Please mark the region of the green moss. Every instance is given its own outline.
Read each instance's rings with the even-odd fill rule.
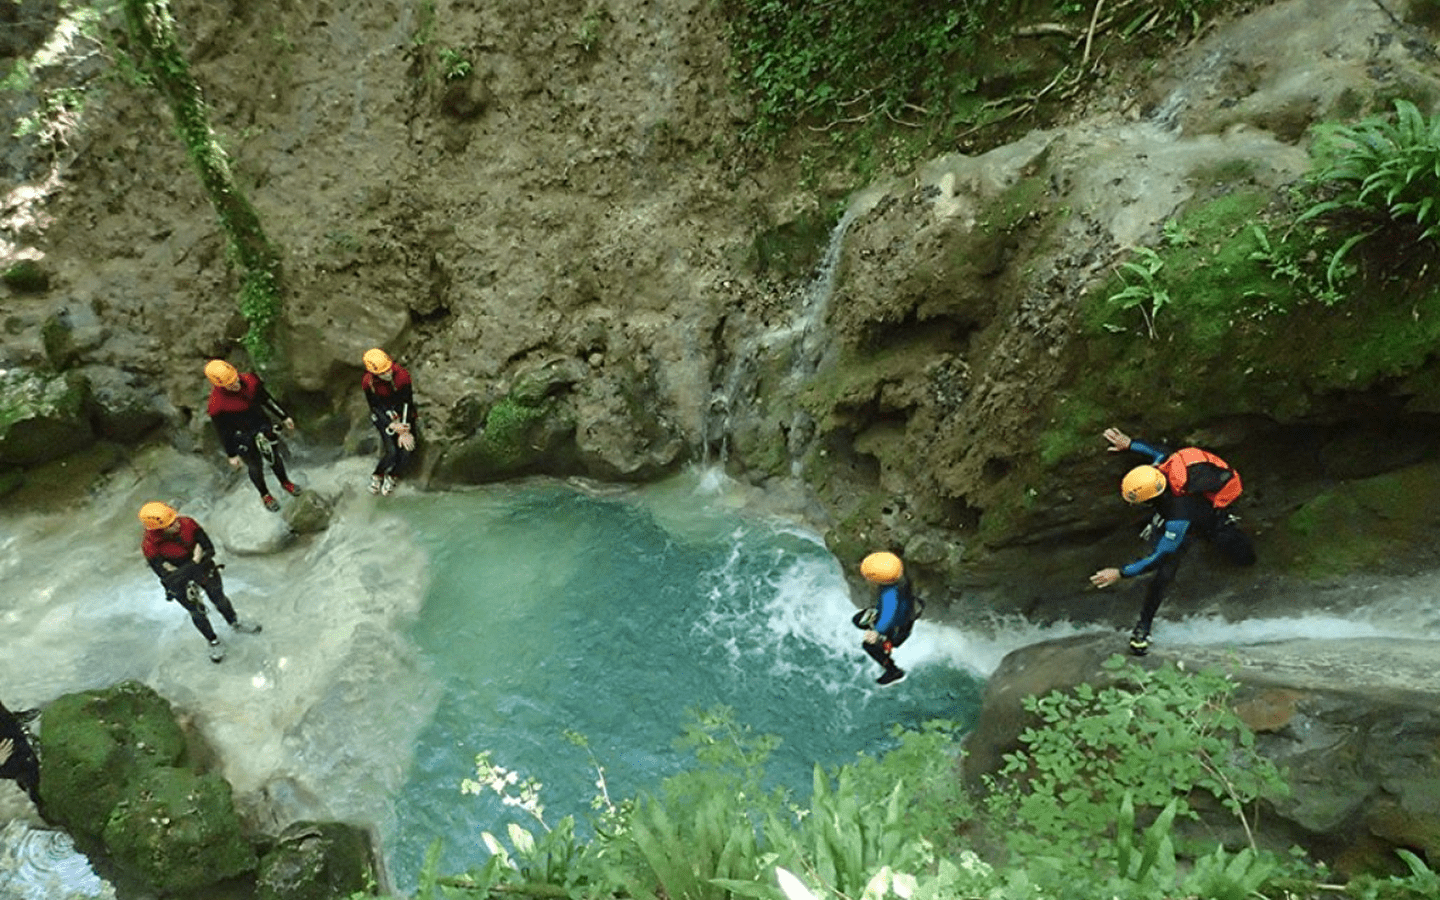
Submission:
[[[507,467],[517,465],[529,455],[530,437],[534,426],[544,419],[551,405],[548,401],[534,406],[523,404],[508,396],[495,404],[486,416],[483,438],[485,452],[498,466]]]
[[[245,836],[233,803],[230,785],[218,775],[200,775],[174,767],[150,770],[129,785],[125,795],[111,813],[102,833],[108,850],[115,861],[163,894],[194,891],[255,869],[259,860]]]
[[[250,325],[242,341],[256,365],[265,365],[274,357],[273,331],[281,310],[280,253],[267,237],[257,213],[234,179],[227,155],[210,124],[209,111],[179,44],[176,25],[168,0],[123,0],[121,5],[139,65],[169,105],[178,132],[216,214],[226,238],[228,259],[240,272],[239,308]]]
[[[1132,416],[1141,411],[1153,430],[1189,429],[1213,416],[1253,413],[1282,420],[1304,416],[1318,397],[1336,389],[1359,390],[1384,380],[1407,377],[1425,368],[1440,338],[1440,288],[1426,272],[1407,273],[1401,260],[1385,258],[1389,248],[1377,247],[1355,258],[1369,277],[1350,279],[1343,294],[1329,287],[1322,265],[1342,237],[1324,229],[1297,229],[1287,234],[1275,224],[1291,216],[1282,200],[1254,188],[1217,198],[1197,200],[1166,230],[1171,240],[1154,251],[1161,264],[1153,279],[1165,302],[1153,314],[1154,338],[1137,308],[1121,309],[1112,299],[1124,284],[1117,276],[1082,299],[1079,319],[1087,337],[1075,345],[1065,395],[1054,398],[1046,412],[1050,425],[1041,441],[1044,461],[1053,465],[1090,439],[1097,425],[1112,416]]]
[[[789,279],[803,278],[814,272],[824,255],[836,222],[836,217],[816,210],[757,234],[753,240],[750,265],[757,273],[777,275]]]
[[[1108,425],[1109,414],[1103,404],[1088,396],[1067,394],[1058,398],[1053,407],[1055,414],[1039,439],[1039,460],[1042,466],[1049,468],[1067,459],[1094,453],[1096,436]]]
[[[1037,175],[1019,179],[979,212],[976,225],[977,231],[992,236],[1008,234],[1032,220],[1048,208],[1049,178]]]
[[[1415,551],[1427,552],[1433,548],[1414,545],[1417,535],[1431,535],[1440,523],[1440,463],[1428,463],[1399,471],[1346,483],[1307,502],[1288,517],[1274,542],[1278,558],[1298,574],[1314,577],[1383,569],[1399,560],[1409,559]]]
[[[42,293],[49,289],[49,274],[34,260],[20,260],[5,268],[0,274],[0,281],[13,290],[20,293]]]
[[[45,761],[41,790],[50,817],[78,835],[98,837],[116,803],[123,797],[128,785],[153,769],[175,765],[183,759],[187,743],[167,701],[139,682],[127,682],[110,689],[64,695],[45,709],[40,747]]]

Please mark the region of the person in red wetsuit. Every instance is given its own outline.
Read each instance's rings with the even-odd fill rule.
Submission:
[[[1255,564],[1256,555],[1249,537],[1236,525],[1238,519],[1227,509],[1243,490],[1239,474],[1215,454],[1191,446],[1171,453],[1133,439],[1112,427],[1103,432],[1112,452],[1131,450],[1150,458],[1151,464],[1132,468],[1122,480],[1122,497],[1131,504],[1150,504],[1155,508],[1154,520],[1142,535],[1152,541],[1150,554],[1123,567],[1102,568],[1089,578],[1096,588],[1105,588],[1124,578],[1154,572],[1142,611],[1130,639],[1130,651],[1137,656],[1148,653],[1151,626],[1165,591],[1174,577],[1192,536],[1197,535],[1213,544],[1230,562],[1243,567]]]
[[[391,495],[394,491],[401,471],[416,448],[416,430],[417,410],[413,395],[413,386],[410,374],[381,349],[375,347],[362,355],[366,373],[362,378],[362,387],[369,409],[370,418],[380,436],[381,456],[373,472],[369,489],[372,494]]]
[[[140,507],[139,517],[145,529],[141,545],[142,553],[164,586],[168,600],[176,601],[189,613],[196,628],[208,641],[212,661],[219,663],[224,659],[225,649],[210,623],[199,594],[202,589],[231,628],[242,633],[258,633],[262,626],[252,622],[241,622],[225,593],[218,565],[214,559],[214,544],[204,530],[194,519],[178,515],[175,509],[160,501],[151,501]]]
[[[295,422],[268,392],[258,376],[252,373],[241,373],[230,363],[217,359],[206,364],[205,375],[212,384],[207,410],[232,467],[238,468],[243,460],[247,467],[250,479],[257,489],[266,508],[272,511],[279,511],[279,503],[270,493],[265,481],[264,466],[268,461],[283,489],[293,496],[302,492],[288,477],[280,449],[280,438],[270,417],[274,416],[288,430],[294,430]]]

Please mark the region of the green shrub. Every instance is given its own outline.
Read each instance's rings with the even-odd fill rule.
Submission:
[[[1002,823],[1012,823],[1006,841],[1017,856],[1033,855],[1043,848],[1066,847],[1081,866],[1115,855],[1111,832],[1124,803],[1159,812],[1173,803],[1176,816],[1196,818],[1189,799],[1195,793],[1210,794],[1250,829],[1245,807],[1264,795],[1279,796],[1289,792],[1275,765],[1254,749],[1254,737],[1227,703],[1237,684],[1223,675],[1210,671],[1191,673],[1169,666],[1149,670],[1114,656],[1104,665],[1114,682],[1102,689],[1083,683],[1071,692],[1057,692],[1025,700],[1025,709],[1039,717],[1040,724],[1019,735],[1024,748],[1007,756],[998,776],[991,778],[987,809]]]

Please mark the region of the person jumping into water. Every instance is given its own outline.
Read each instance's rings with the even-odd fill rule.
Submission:
[[[1089,577],[1096,588],[1107,588],[1121,579],[1154,572],[1138,622],[1133,629],[1129,644],[1131,653],[1141,657],[1148,652],[1153,619],[1191,541],[1195,534],[1215,545],[1234,565],[1251,566],[1257,558],[1249,537],[1236,526],[1237,519],[1227,508],[1242,492],[1241,476],[1219,457],[1199,448],[1189,447],[1170,453],[1133,439],[1114,427],[1103,432],[1111,453],[1130,450],[1148,457],[1152,463],[1131,469],[1122,479],[1121,494],[1128,504],[1151,504],[1155,511],[1152,523],[1141,535],[1152,542],[1150,554],[1121,568],[1103,568]]]
[[[898,683],[906,678],[906,672],[895,663],[891,654],[893,649],[903,644],[910,636],[915,620],[919,618],[923,605],[914,595],[904,575],[903,563],[894,553],[876,552],[865,557],[860,566],[862,576],[876,587],[875,606],[858,611],[852,619],[853,624],[864,630],[862,649],[882,667],[883,671],[876,683],[884,686]]]

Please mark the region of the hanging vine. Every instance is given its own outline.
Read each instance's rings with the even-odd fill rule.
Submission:
[[[274,358],[274,328],[282,308],[280,254],[266,235],[258,215],[234,180],[229,162],[210,125],[208,111],[201,92],[177,43],[175,23],[168,0],[122,0],[125,19],[141,70],[165,98],[173,114],[178,131],[225,233],[228,257],[240,272],[239,309],[249,325],[242,341],[254,362],[262,367]]]

